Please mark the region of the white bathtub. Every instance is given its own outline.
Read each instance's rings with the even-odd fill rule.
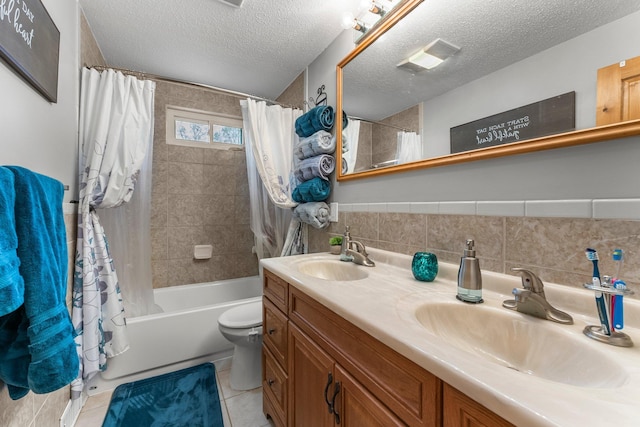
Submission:
[[[127,319],[127,328],[130,344],[129,350],[118,356],[108,360],[108,369],[87,382],[87,389],[89,396],[114,388],[120,384],[199,364],[208,361],[224,360],[232,355],[233,345],[222,336],[218,329],[217,320],[220,314],[232,307],[262,299],[262,282],[258,276],[214,282],[171,287],[154,290],[155,302],[164,312]]]

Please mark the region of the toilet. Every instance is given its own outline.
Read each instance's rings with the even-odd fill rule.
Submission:
[[[261,386],[261,353],[263,329],[262,324],[262,302],[258,301],[232,308],[221,314],[218,320],[218,327],[221,334],[235,346],[231,364],[230,381],[231,388],[235,390],[249,390]]]

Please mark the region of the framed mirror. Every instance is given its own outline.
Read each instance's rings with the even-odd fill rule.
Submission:
[[[361,40],[359,44],[337,66],[337,136],[343,155],[338,157],[337,179],[341,181],[564,147],[620,138],[640,134],[640,120],[629,120],[596,127],[596,108],[608,108],[597,103],[598,69],[640,55],[640,36],[636,29],[640,23],[640,0],[601,2],[529,2],[521,0],[500,0],[454,4],[446,0],[404,0]],[[531,105],[572,92],[576,100],[568,107],[574,115],[572,126],[530,138],[507,140],[499,145],[452,152],[452,129]],[[454,52],[434,69],[422,69],[406,63],[416,53],[438,42],[445,42],[444,49]],[[342,130],[342,112],[348,115],[347,126]],[[474,128],[480,139],[482,127]]]

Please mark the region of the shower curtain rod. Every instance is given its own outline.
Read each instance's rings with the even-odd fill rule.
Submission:
[[[348,115],[349,119],[353,119],[366,122],[367,123],[375,124],[383,126],[385,126],[400,130],[404,132],[414,132],[416,131],[406,129],[393,125],[376,121],[365,119],[359,117],[353,116],[349,116]]]
[[[251,98],[255,100],[264,101],[273,104],[279,105],[286,108],[299,108],[294,106],[285,104],[266,98],[227,89],[225,89],[201,83],[197,83],[188,81],[165,77],[149,73],[116,67],[102,66],[95,65],[87,68],[93,68],[99,71],[104,71],[110,69],[124,73],[138,76],[142,78],[147,78],[171,83],[175,83],[188,85],[206,89],[225,94],[235,96],[241,99],[246,98]]]

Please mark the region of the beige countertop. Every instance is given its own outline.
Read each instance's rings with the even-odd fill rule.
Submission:
[[[500,306],[503,300],[512,299],[511,290],[522,285],[519,277],[482,271],[484,304],[476,306],[456,300],[457,265],[440,263],[437,279],[431,283],[416,281],[411,272],[411,257],[368,247],[370,255],[377,267],[365,267],[349,263],[341,263],[364,271],[369,276],[361,280],[343,281],[326,280],[302,273],[297,269],[301,263],[318,260],[340,263],[338,256],[324,253],[261,260],[261,267],[265,267],[363,330],[497,414],[518,426],[640,426],[640,301],[625,298],[625,332],[636,344],[631,348],[619,348],[590,339],[582,333],[586,325],[598,324],[593,291],[545,283],[546,299],[556,308],[572,314],[574,325],[563,325],[508,310]],[[516,317],[518,322],[529,322],[555,339],[541,340],[535,348],[537,355],[549,365],[558,360],[578,366],[585,365],[584,376],[576,380],[557,371],[547,378],[536,371],[522,372],[508,368],[482,355],[482,348],[467,352],[445,338],[425,328],[415,315],[416,309],[427,303],[452,304],[453,309],[460,305],[481,310],[494,310],[498,317],[507,312]],[[503,323],[492,321],[491,315],[486,323],[465,325],[489,337],[501,336]],[[597,384],[589,376],[596,378],[603,372],[606,368],[605,377],[611,372],[612,380]],[[581,385],[583,379],[595,384]],[[553,370],[552,364],[541,371]]]

